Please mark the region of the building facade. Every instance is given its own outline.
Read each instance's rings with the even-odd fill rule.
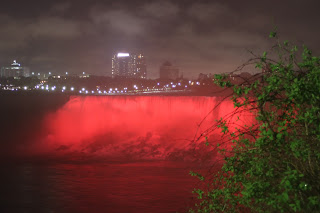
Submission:
[[[168,61],[164,63],[160,66],[160,79],[168,79],[175,80],[179,78],[179,68],[174,66],[169,62]]]
[[[17,78],[24,77],[28,77],[30,76],[30,72],[29,68],[25,67],[22,67],[21,64],[17,63],[17,62],[15,59],[12,64],[10,66],[2,67],[0,73],[0,77],[12,77]]]
[[[142,54],[122,53],[117,53],[113,56],[112,61],[112,76],[113,78],[117,76],[123,77],[136,78],[141,78],[145,79],[147,77],[146,62],[145,58]]]

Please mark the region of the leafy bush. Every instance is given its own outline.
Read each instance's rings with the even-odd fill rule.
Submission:
[[[232,99],[235,107],[235,114],[241,110],[249,111],[255,115],[255,122],[250,126],[243,126],[231,131],[229,127],[230,121],[224,118],[215,125],[220,127],[225,141],[232,143],[233,148],[229,150],[220,150],[225,160],[221,169],[216,173],[206,189],[196,189],[199,201],[191,212],[320,212],[320,58],[312,56],[311,51],[306,47],[299,48],[286,41],[280,42],[275,31],[269,34],[276,42],[270,53],[277,56],[276,60],[269,57],[267,51],[261,56],[255,56],[239,69],[255,63],[255,68],[260,71],[256,74],[235,84],[227,75],[216,75],[215,82],[222,87],[233,89]],[[202,180],[206,180],[200,174],[192,173],[193,175],[200,176]]]

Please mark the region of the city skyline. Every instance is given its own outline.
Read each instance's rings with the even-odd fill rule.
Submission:
[[[280,38],[309,46],[315,53],[319,53],[320,47],[318,40],[320,29],[314,26],[320,18],[317,9],[320,5],[319,1],[269,1],[262,4],[249,0],[245,4],[237,1],[166,1],[148,1],[144,0],[137,2],[125,0],[115,1],[100,1],[80,2],[73,0],[64,2],[60,1],[43,1],[33,0],[26,2],[2,2],[0,9],[0,67],[15,59],[35,72],[59,72],[80,73],[85,72],[90,74],[111,76],[111,56],[120,49],[126,49],[135,52],[143,52],[148,59],[148,78],[159,78],[159,68],[165,61],[169,61],[178,66],[185,77],[190,78],[195,78],[201,73],[223,73],[231,71],[251,57],[247,50],[251,50],[257,54],[270,49],[272,43],[268,37],[268,33],[273,29],[274,25],[278,27]]]

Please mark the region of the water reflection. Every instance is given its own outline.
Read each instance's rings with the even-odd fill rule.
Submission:
[[[188,176],[189,168],[185,165],[180,163],[152,162],[144,162],[142,163],[131,163],[121,164],[117,163],[107,164],[96,163],[84,164],[21,164],[4,168],[4,174],[2,177],[2,182],[4,186],[2,192],[5,197],[2,207],[5,212],[119,212],[185,212],[187,208],[192,202],[191,192],[195,184],[195,179]]]

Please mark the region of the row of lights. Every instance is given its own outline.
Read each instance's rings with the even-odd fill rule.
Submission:
[[[123,90],[118,90],[118,88],[110,88],[109,91],[100,91],[98,88],[97,91],[100,94],[122,93],[127,93],[128,89],[126,86]],[[34,88],[50,91],[54,91],[57,89],[56,86],[51,86],[53,87],[49,88],[49,85],[41,86],[42,85],[38,85]],[[181,83],[174,84],[172,81],[170,84],[167,84],[162,87],[165,89],[171,88],[169,87],[176,88],[177,86],[181,86]],[[90,92],[84,88],[82,88],[79,92],[79,93],[84,94],[90,94],[88,93],[94,94],[95,92],[96,91],[92,91]],[[195,82],[189,81],[189,85],[191,85],[191,86],[195,84],[200,86],[200,82]],[[138,92],[139,88],[137,85],[133,85],[134,90]],[[63,92],[67,91],[67,87],[65,86],[63,86],[61,91]],[[74,87],[70,87],[70,91],[74,91],[75,89]],[[26,86],[23,87],[24,90],[28,90],[28,87]],[[155,89],[155,85],[153,88],[153,90],[158,90],[160,89]],[[149,87],[148,86],[146,90],[149,91]],[[160,83],[157,83],[158,86],[160,86]],[[189,86],[185,85],[185,89],[186,88]],[[142,89],[143,92],[146,89]],[[17,89],[12,89],[15,90],[19,90]],[[141,87],[143,88],[142,84]]]

